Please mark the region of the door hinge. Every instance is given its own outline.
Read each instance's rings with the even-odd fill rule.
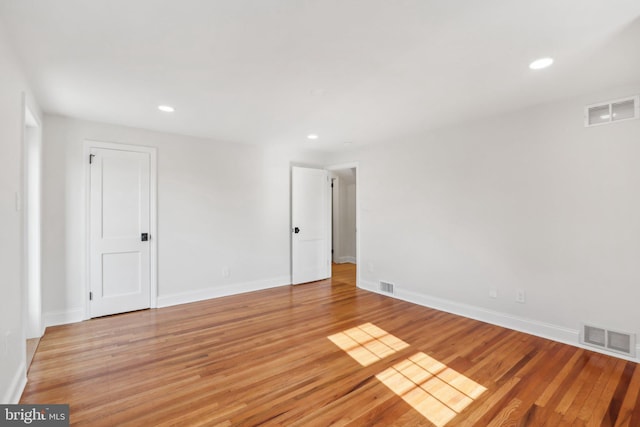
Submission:
[[[90,154],[89,157],[89,163],[92,164],[93,159],[95,156],[94,154]]]
[[[89,296],[90,302],[92,299],[92,291],[91,293],[90,291]]]

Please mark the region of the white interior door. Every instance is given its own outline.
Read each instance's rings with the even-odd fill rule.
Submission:
[[[320,169],[293,167],[292,172],[292,284],[299,284],[324,279],[331,276],[330,252],[331,246],[331,220],[330,202],[330,182],[327,171]]]
[[[90,300],[90,316],[95,317],[148,308],[150,307],[150,239],[155,236],[149,236],[150,226],[150,153],[101,148],[91,148],[90,183]]]

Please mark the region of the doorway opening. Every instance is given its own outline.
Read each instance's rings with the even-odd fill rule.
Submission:
[[[24,225],[23,274],[24,278],[25,328],[27,367],[29,367],[40,339],[44,332],[42,317],[41,259],[41,213],[42,183],[41,178],[42,162],[41,127],[34,113],[25,103],[23,136],[24,170],[23,175]]]
[[[360,256],[360,249],[358,229],[359,219],[358,184],[358,163],[351,163],[323,168],[315,168],[291,166],[291,281],[293,285],[331,278],[333,284],[342,279],[357,286],[360,282],[357,267]]]
[[[357,285],[357,264],[359,251],[358,238],[358,205],[357,201],[358,173],[357,163],[328,167],[332,184],[331,205],[332,223],[331,227],[332,243],[331,251],[332,261],[332,278],[355,276]]]

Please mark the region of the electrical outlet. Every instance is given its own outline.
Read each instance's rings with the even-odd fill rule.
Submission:
[[[519,290],[516,290],[516,299],[515,297],[516,302],[525,304],[524,303],[526,302],[526,295],[525,290],[521,289],[517,289]]]
[[[372,262],[370,261],[368,262],[367,263],[368,271],[371,273],[375,272],[374,271],[374,266]]]
[[[229,267],[226,267],[222,269],[222,275],[225,279],[226,278],[230,277],[230,271]]]
[[[492,287],[489,291],[489,297],[495,299],[498,297],[498,293],[497,289],[493,288]]]

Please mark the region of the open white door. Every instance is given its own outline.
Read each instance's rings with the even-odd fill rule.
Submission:
[[[150,307],[150,239],[156,236],[149,236],[150,226],[150,153],[100,148],[90,148],[90,255],[90,316],[95,317],[142,309]]]
[[[324,279],[331,276],[330,251],[331,245],[330,202],[330,183],[327,170],[298,167],[292,167],[292,284],[299,284]]]

